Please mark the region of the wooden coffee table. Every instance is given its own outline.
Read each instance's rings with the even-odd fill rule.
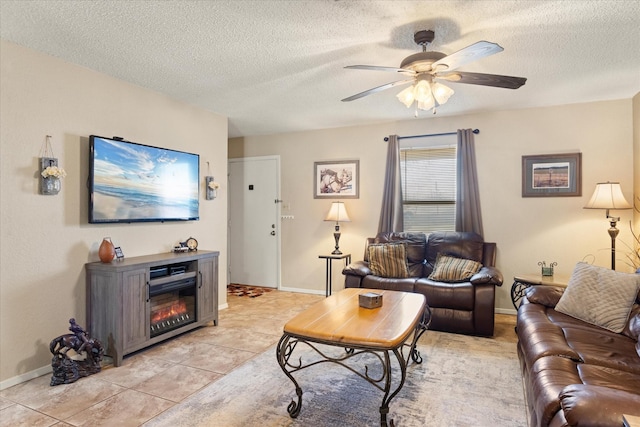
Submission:
[[[288,405],[287,410],[292,418],[296,418],[300,413],[302,402],[302,390],[292,374],[308,367],[328,362],[338,364],[345,367],[385,393],[380,408],[381,426],[387,426],[387,416],[390,401],[397,395],[405,382],[407,366],[410,358],[417,363],[421,363],[422,359],[416,348],[416,342],[427,328],[431,315],[423,294],[394,291],[354,288],[347,288],[310,307],[286,323],[283,335],[278,344],[276,351],[277,360],[284,373],[294,383],[298,399]],[[374,378],[369,376],[367,367],[354,367],[347,362],[350,358],[363,353],[373,353],[382,366],[383,376]],[[359,307],[359,294],[374,292],[383,295],[383,303],[381,307],[370,309]],[[304,361],[298,357],[291,358],[298,343],[302,343],[314,350],[314,360]],[[392,392],[392,355],[396,357],[400,370],[400,378]],[[334,356],[328,355],[326,349],[321,349],[320,344],[344,348],[345,350]],[[403,348],[409,346],[409,352],[405,358]],[[412,335],[411,343],[406,344]]]

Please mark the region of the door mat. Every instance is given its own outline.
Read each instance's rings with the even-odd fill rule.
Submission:
[[[227,287],[227,292],[229,295],[240,296],[247,296],[251,298],[254,298],[274,290],[273,288],[268,288],[256,286],[252,286],[236,284],[229,284]]]

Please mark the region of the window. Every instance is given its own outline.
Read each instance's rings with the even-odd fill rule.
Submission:
[[[411,232],[454,231],[455,227],[456,171],[456,146],[441,147],[430,148],[411,148],[401,149],[400,154],[402,181],[404,225],[404,231]]]

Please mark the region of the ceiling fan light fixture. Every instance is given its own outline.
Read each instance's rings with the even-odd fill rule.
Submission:
[[[403,90],[399,93],[397,94],[397,98],[408,108],[412,105],[415,99],[414,92],[414,86],[412,85]]]
[[[398,99],[408,108],[415,104],[415,114],[417,118],[418,109],[436,111],[436,107],[445,104],[454,93],[449,87],[436,83],[434,79],[476,85],[513,89],[517,89],[526,83],[527,78],[491,74],[455,71],[461,66],[476,60],[495,54],[504,50],[499,44],[486,41],[480,41],[466,47],[451,54],[433,51],[427,51],[426,46],[433,41],[434,34],[433,30],[422,30],[414,33],[414,41],[422,48],[422,52],[413,54],[403,59],[399,67],[387,67],[367,65],[352,65],[344,68],[382,71],[395,73],[410,77],[409,79],[396,81],[364,91],[344,99],[341,101],[352,101],[397,86],[411,83],[411,86],[406,88],[397,94]]]
[[[427,111],[435,107],[435,101],[433,97],[429,95],[429,97],[422,100],[417,100],[417,105],[418,109],[424,110]]]
[[[453,95],[454,91],[448,87],[439,83],[431,82],[423,78],[416,83],[406,88],[397,95],[397,97],[408,109],[415,101],[418,109],[427,111],[433,109],[436,105],[436,101],[439,106],[446,103],[450,96]]]
[[[433,95],[438,103],[438,104],[442,105],[446,103],[451,96],[455,93],[452,89],[440,83],[436,82],[432,84],[432,89]]]
[[[432,92],[430,83],[426,80],[419,80],[414,86],[414,95],[416,100],[420,101],[424,101],[431,97],[431,92]]]

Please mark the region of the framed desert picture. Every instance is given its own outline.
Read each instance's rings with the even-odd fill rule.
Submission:
[[[522,156],[522,197],[548,197],[571,196],[581,196],[581,153],[566,153],[560,154]]]
[[[345,161],[324,161],[314,162],[314,198],[359,198],[359,160],[349,160]]]

